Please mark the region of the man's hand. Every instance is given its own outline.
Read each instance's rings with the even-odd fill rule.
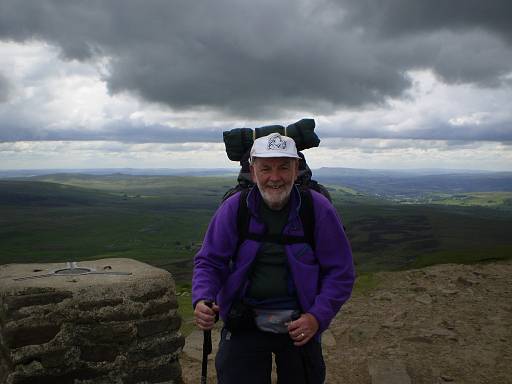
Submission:
[[[318,322],[314,316],[308,313],[306,313],[301,315],[299,319],[293,321],[288,324],[288,331],[290,336],[294,342],[294,346],[303,346],[315,335],[318,330],[319,326]]]
[[[194,316],[196,324],[200,329],[205,330],[211,330],[215,323],[216,315],[219,311],[219,307],[214,303],[211,308],[205,304],[204,300],[200,300],[196,305],[194,312]]]

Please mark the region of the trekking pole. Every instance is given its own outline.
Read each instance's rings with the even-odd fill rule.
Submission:
[[[310,384],[310,373],[308,361],[308,357],[304,348],[304,346],[300,346],[302,347],[298,347],[301,358],[303,369],[306,384]],[[292,315],[292,321],[294,321],[300,318],[300,314],[296,313],[295,313],[293,314]]]
[[[203,350],[202,361],[201,380],[201,384],[207,384],[207,374],[208,356],[212,351],[212,347],[211,330],[205,330],[203,333]],[[209,301],[205,302],[208,307],[212,308],[213,303]]]

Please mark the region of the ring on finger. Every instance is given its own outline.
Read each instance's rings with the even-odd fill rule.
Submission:
[[[302,332],[300,335],[301,338],[304,338],[305,336],[306,335]]]

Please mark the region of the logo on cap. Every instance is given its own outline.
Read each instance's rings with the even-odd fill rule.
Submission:
[[[286,150],[287,145],[286,141],[282,139],[281,135],[277,134],[270,137],[269,136],[267,148],[269,150]]]

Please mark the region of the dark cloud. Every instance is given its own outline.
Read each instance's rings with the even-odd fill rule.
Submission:
[[[321,136],[324,138],[352,138],[369,139],[373,138],[388,139],[409,139],[432,140],[478,141],[493,141],[512,142],[512,130],[509,122],[504,122],[484,124],[466,124],[462,126],[458,126],[439,120],[434,120],[423,124],[413,130],[389,130],[382,127],[356,126],[330,127],[329,129],[323,130]]]
[[[222,134],[221,130],[209,129],[186,129],[174,128],[161,125],[134,125],[127,122],[118,122],[108,124],[100,130],[89,130],[82,128],[68,128],[59,130],[55,130],[50,128],[34,128],[32,124],[27,125],[17,124],[3,125],[0,129],[0,142],[25,141],[117,141],[127,143],[174,143],[197,142],[222,142]]]
[[[391,0],[383,1],[307,1],[283,0],[278,2],[232,1],[172,1],[164,0],[144,2],[134,0],[88,1],[35,1],[1,0],[0,5],[0,38],[21,41],[40,39],[60,47],[63,58],[81,60],[110,59],[109,69],[104,75],[110,93],[128,92],[148,101],[160,103],[176,109],[212,108],[234,116],[256,117],[261,115],[278,117],[282,111],[299,110],[312,114],[328,113],[340,107],[355,107],[381,103],[390,97],[399,97],[412,85],[407,70],[431,67],[444,81],[476,83],[494,87],[502,82],[502,76],[512,70],[511,35],[512,3],[505,1],[454,0],[450,1]]]
[[[114,141],[126,143],[175,143],[200,142],[223,143],[222,132],[228,129],[206,127],[195,129],[185,129],[155,124],[151,125],[141,125],[130,122],[116,121],[108,124],[100,130],[89,130],[82,128],[69,128],[58,130],[50,128],[34,128],[33,123],[16,123],[0,127],[0,142],[23,141]],[[433,119],[412,130],[403,130],[399,131],[376,126],[356,124],[347,124],[342,126],[331,124],[324,124],[316,130],[321,139],[339,138],[362,139],[370,139],[374,138],[387,139],[451,140],[456,141],[491,141],[512,142],[512,131],[509,122],[495,122],[483,124],[467,124],[458,126],[439,120]]]
[[[392,0],[376,1],[365,0],[361,1],[344,1],[340,3],[347,13],[344,18],[352,27],[364,26],[366,35],[388,48],[389,52],[389,59],[397,61],[402,68],[430,68],[444,81],[450,83],[471,83],[487,86],[496,86],[505,82],[504,76],[512,72],[512,2],[505,0],[482,1],[478,0],[435,0],[431,1],[415,0]],[[400,49],[388,45],[402,46]]]
[[[10,82],[8,80],[6,76],[4,76],[0,71],[0,103],[7,102],[12,91]]]
[[[450,30],[454,31],[469,30],[487,30],[495,34],[507,42],[508,45],[512,44],[512,3],[508,0],[492,0],[488,1],[474,0],[431,0],[427,1],[421,0],[366,0],[354,1],[347,0],[339,2],[333,2],[342,6],[347,13],[346,19],[353,25],[365,25],[367,29],[378,35],[399,36],[409,36],[413,34],[424,34],[439,30]]]

